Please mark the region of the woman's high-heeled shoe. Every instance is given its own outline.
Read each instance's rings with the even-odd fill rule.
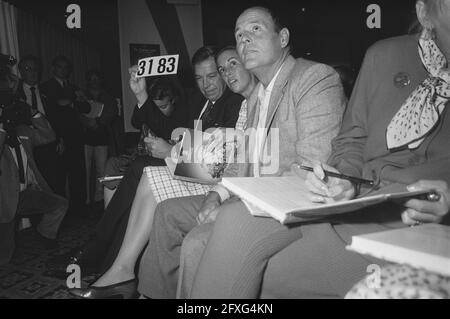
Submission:
[[[138,297],[139,295],[137,291],[137,279],[133,279],[128,281],[120,282],[115,284],[102,287],[98,287],[78,288],[69,289],[69,291],[72,295],[86,299],[133,299]]]

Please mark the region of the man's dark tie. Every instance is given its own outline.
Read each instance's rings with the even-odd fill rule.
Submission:
[[[201,117],[201,120],[207,120],[210,113],[214,105],[209,99],[208,102],[208,103],[206,108]]]
[[[30,87],[31,95],[31,106],[33,110],[36,110],[37,108],[37,100],[36,91],[35,93],[36,88],[34,87]]]
[[[19,178],[21,184],[24,184],[25,182],[25,175],[23,159],[22,154],[20,147],[21,144],[17,144],[14,148],[16,154],[18,166]]]

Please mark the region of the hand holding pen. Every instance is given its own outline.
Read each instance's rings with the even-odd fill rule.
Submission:
[[[298,169],[306,170],[309,171],[306,178],[306,185],[311,193],[311,197],[310,198],[312,202],[323,203],[328,203],[353,199],[355,196],[356,192],[354,184],[349,179],[341,178],[346,175],[341,174],[334,168],[325,164],[316,164],[312,167],[298,166]]]
[[[446,181],[432,181],[422,180],[407,186],[407,189],[411,192],[426,190],[431,190],[426,199],[418,198],[412,198],[403,204],[405,209],[401,216],[403,221],[407,225],[412,226],[419,225],[423,223],[442,223],[444,220],[449,221],[450,207],[450,191]],[[302,166],[298,165],[297,169],[309,171],[306,178],[306,185],[311,192],[311,202],[328,203],[344,200],[348,200],[355,197],[355,184],[364,184],[369,186],[373,186],[373,181],[358,178],[341,174],[335,169],[329,166],[322,164],[318,164],[313,167]]]

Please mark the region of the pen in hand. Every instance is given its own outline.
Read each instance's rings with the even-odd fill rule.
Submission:
[[[333,172],[327,170],[323,170],[325,174],[325,176],[327,176],[348,180],[357,184],[362,184],[370,186],[374,186],[374,181],[359,178],[342,174]],[[311,167],[300,165],[300,168],[306,171],[314,172],[314,169]]]
[[[306,174],[305,185],[310,194],[309,199],[315,203],[329,203],[353,199],[357,189],[354,184],[347,180],[332,177],[324,172],[333,172],[333,174],[340,174],[333,167],[325,165],[326,164],[315,165],[306,169],[306,166],[297,165],[294,167],[303,171],[308,171],[312,173]],[[304,176],[300,172],[296,172],[301,176]]]

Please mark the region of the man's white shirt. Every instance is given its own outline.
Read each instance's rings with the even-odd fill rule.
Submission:
[[[259,118],[257,128],[255,147],[253,154],[254,168],[253,172],[255,177],[260,177],[260,159],[262,152],[264,148],[264,137],[267,133],[267,129],[266,124],[269,106],[270,101],[273,88],[276,80],[281,70],[282,66],[281,66],[265,90],[262,84],[260,87],[258,93],[259,114]]]
[[[255,145],[256,150],[253,150],[253,159],[254,163],[253,172],[255,177],[260,177],[260,158],[261,152],[263,148],[264,137],[267,131],[266,123],[268,112],[269,105],[273,88],[277,78],[284,64],[284,62],[278,70],[265,90],[262,84],[260,87],[258,93],[259,115],[257,127],[257,131]],[[228,190],[224,187],[222,185],[218,184],[210,190],[218,193],[220,197],[222,202],[229,198],[230,194]]]

